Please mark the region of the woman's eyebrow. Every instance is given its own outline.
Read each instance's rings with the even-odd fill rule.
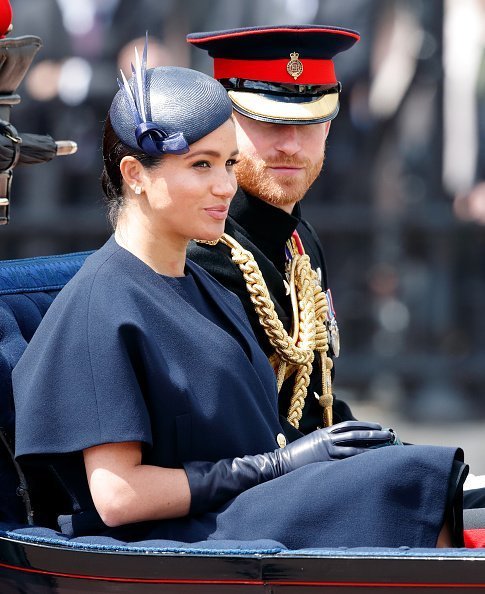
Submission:
[[[216,158],[221,156],[221,153],[217,151],[208,149],[206,150],[201,149],[201,150],[194,152],[190,152],[185,155],[184,159],[189,159],[189,158],[201,155],[206,155],[216,157]],[[236,149],[230,153],[231,157],[238,154],[240,150]]]

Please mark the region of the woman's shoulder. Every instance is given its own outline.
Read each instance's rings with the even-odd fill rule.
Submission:
[[[133,276],[129,274],[124,274],[124,268],[122,248],[117,245],[112,237],[99,249],[87,257],[82,266],[66,284],[53,301],[46,314],[47,319],[54,317],[73,315],[84,315],[94,305],[99,309],[104,302],[108,310],[116,303],[117,297],[123,290],[123,284]]]
[[[87,257],[84,263],[79,270],[73,277],[74,284],[88,283],[103,280],[105,274],[109,274],[114,269],[120,268],[120,257],[123,251],[112,236],[104,245]]]
[[[83,293],[91,287],[95,287],[96,291],[105,287],[111,291],[111,297],[115,298],[117,292],[125,283],[136,285],[142,275],[146,272],[144,264],[129,252],[117,244],[113,235],[103,246],[87,257],[80,269],[66,285],[61,293],[68,291],[72,293],[79,291]]]

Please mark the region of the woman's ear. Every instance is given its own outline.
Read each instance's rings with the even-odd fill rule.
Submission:
[[[137,159],[132,156],[125,156],[120,163],[120,171],[125,183],[135,194],[139,195],[143,191],[144,171],[143,165]]]

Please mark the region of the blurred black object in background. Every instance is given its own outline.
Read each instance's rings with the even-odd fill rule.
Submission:
[[[17,136],[13,136],[7,132],[7,134],[3,133],[1,121],[0,123],[0,171],[4,171],[10,168],[14,162],[14,166],[29,165],[48,162],[56,156],[60,155],[73,154],[78,146],[72,141],[56,141],[48,135],[42,135],[26,133],[21,133]]]
[[[40,38],[33,36],[24,36],[19,38],[0,38],[0,224],[7,224],[9,219],[11,184],[14,168],[19,165],[28,165],[47,162],[56,156],[75,153],[77,147],[75,142],[69,141],[56,142],[51,136],[27,133],[19,134],[16,129],[10,122],[11,108],[20,102],[20,96],[15,91],[25,76],[37,51],[41,46]],[[1,8],[4,12],[8,2]]]
[[[9,218],[10,196],[11,192],[12,172],[20,157],[20,140],[16,130],[10,122],[10,115],[12,107],[20,102],[20,96],[15,93],[30,66],[35,55],[41,45],[41,40],[34,36],[26,36],[16,39],[5,39],[4,36],[11,28],[9,21],[11,17],[11,10],[7,1],[2,7],[2,20],[0,46],[0,133],[5,141],[11,145],[10,157],[7,155],[4,167],[0,168],[0,225],[8,223]]]

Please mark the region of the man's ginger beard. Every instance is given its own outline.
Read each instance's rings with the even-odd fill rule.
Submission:
[[[312,162],[307,159],[303,160],[281,155],[276,162],[267,162],[255,156],[241,154],[235,169],[238,185],[246,192],[276,206],[281,206],[296,203],[303,198],[322,170],[324,159],[324,154],[318,162]],[[305,167],[304,175],[299,174],[286,176],[280,175],[273,175],[270,166],[285,167]]]

